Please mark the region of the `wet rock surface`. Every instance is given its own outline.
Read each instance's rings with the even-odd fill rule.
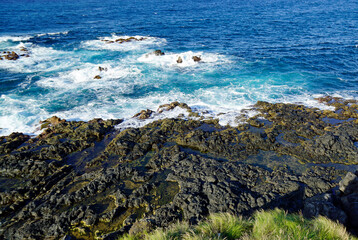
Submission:
[[[193,56],[192,58],[194,62],[200,62],[201,61],[201,57],[199,56]]]
[[[160,50],[156,50],[152,53],[156,56],[162,56],[166,54],[162,51]]]
[[[1,56],[0,55],[0,60],[4,60],[4,59],[8,60],[12,60],[14,61],[18,59],[19,59],[19,55],[15,52],[14,51],[10,52],[3,52]]]
[[[109,44],[116,43],[122,44],[123,43],[135,41],[142,41],[147,39],[143,37],[139,38],[133,37],[130,37],[126,38],[120,38],[113,40],[106,40],[108,39],[100,40]]]
[[[114,239],[126,232],[138,233],[142,229],[167,226],[179,220],[185,220],[195,224],[210,213],[226,212],[248,216],[258,209],[282,208],[292,212],[302,211],[307,218],[323,215],[346,224],[352,230],[357,229],[358,203],[358,177],[354,170],[358,161],[357,151],[358,131],[357,115],[358,105],[354,102],[326,97],[318,100],[332,106],[334,110],[319,110],[299,105],[258,102],[254,108],[259,114],[236,127],[220,126],[217,120],[175,119],[158,120],[140,128],[130,128],[119,131],[114,127],[123,120],[107,120],[97,119],[87,122],[75,122],[53,117],[42,122],[43,133],[34,138],[17,132],[0,139],[0,236],[5,239],[44,239],[55,238]],[[183,103],[175,102],[158,107],[166,111],[179,107],[192,111],[190,107]],[[146,119],[152,114],[153,110],[145,110],[135,115],[139,119]],[[327,118],[341,121],[327,121]]]
[[[19,59],[21,58],[19,57],[27,57],[31,56],[28,54],[30,54],[28,49],[22,46],[17,54],[15,51],[4,51],[0,53],[0,60],[6,60],[15,61]]]

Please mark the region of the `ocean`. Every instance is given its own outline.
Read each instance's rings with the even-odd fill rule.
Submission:
[[[7,135],[14,131],[35,134],[39,131],[39,122],[54,115],[70,120],[89,120],[95,118],[126,118],[131,126],[140,126],[139,120],[130,118],[136,113],[144,109],[156,110],[160,105],[175,101],[184,102],[197,111],[212,117],[220,116],[221,124],[235,124],[235,114],[259,101],[299,103],[314,107],[325,108],[313,98],[326,95],[358,99],[358,0],[313,0],[309,1],[277,0],[208,0],[189,1],[155,0],[150,1],[138,0],[80,0],[76,1],[60,0],[0,0],[0,52],[9,51],[25,55],[16,60],[0,60],[0,135]],[[152,53],[160,49],[166,55],[158,56]],[[133,38],[121,43],[115,40]],[[201,57],[199,62],[193,60],[193,56]],[[182,63],[176,62],[180,56]]]

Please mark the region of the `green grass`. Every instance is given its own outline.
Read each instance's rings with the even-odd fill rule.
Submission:
[[[306,239],[325,240],[358,240],[357,238],[347,233],[345,227],[322,216],[312,220],[306,219],[301,215],[295,214],[288,214],[282,210],[277,209],[268,211],[257,211],[250,219],[246,220],[241,217],[234,216],[226,213],[214,214],[210,215],[207,220],[195,226],[191,226],[184,222],[175,224],[165,229],[157,229],[149,233],[142,233],[134,236],[128,234],[119,238],[119,240],[137,240],[141,239],[150,240],[177,240],[182,239],[187,240],[191,239],[196,240],[233,240],[237,239],[248,240],[263,240],[267,239],[282,240],[302,240]]]

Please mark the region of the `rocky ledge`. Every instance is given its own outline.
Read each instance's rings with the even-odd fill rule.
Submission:
[[[306,217],[325,216],[343,223],[353,232],[358,229],[358,175],[357,171],[358,155],[358,103],[354,101],[325,97],[316,100],[331,106],[333,110],[322,110],[291,104],[259,102],[253,107],[258,114],[236,127],[221,126],[216,119],[200,119],[188,105],[176,103],[164,105],[165,111],[180,107],[191,113],[192,119],[165,119],[152,122],[143,127],[120,130],[114,127],[123,121],[97,119],[87,122],[74,122],[53,117],[42,122],[43,132],[34,138],[21,133],[15,133],[0,138],[0,239],[57,239],[66,236],[66,239],[115,239],[123,233],[158,227],[164,227],[179,220],[196,223],[211,213],[226,212],[249,217],[255,210],[279,207],[290,212],[302,211]],[[145,110],[134,116],[141,120],[151,117],[153,110]]]

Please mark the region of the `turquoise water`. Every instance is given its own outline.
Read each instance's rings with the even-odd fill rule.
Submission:
[[[0,51],[14,51],[20,53],[21,46],[28,49],[30,57],[22,57],[16,61],[0,60],[0,129],[0,136],[14,131],[35,132],[39,121],[54,115],[68,119],[87,120],[97,117],[108,118],[128,118],[143,109],[157,109],[159,105],[174,101],[184,102],[199,109],[204,109],[214,113],[238,111],[260,100],[275,102],[297,102],[315,106],[314,97],[326,94],[358,99],[358,4],[356,0],[283,1],[268,0],[236,1],[232,0],[186,1],[159,0],[147,1],[81,0],[77,1],[23,0],[1,0],[0,5]],[[101,40],[114,40],[125,36],[136,36],[145,40],[109,44]],[[165,52],[164,56],[147,55],[158,48]],[[202,62],[194,62],[191,56],[201,56]],[[180,55],[184,61],[180,65],[176,61]],[[99,71],[98,66],[105,67],[108,71]],[[99,74],[102,79],[93,79]]]

